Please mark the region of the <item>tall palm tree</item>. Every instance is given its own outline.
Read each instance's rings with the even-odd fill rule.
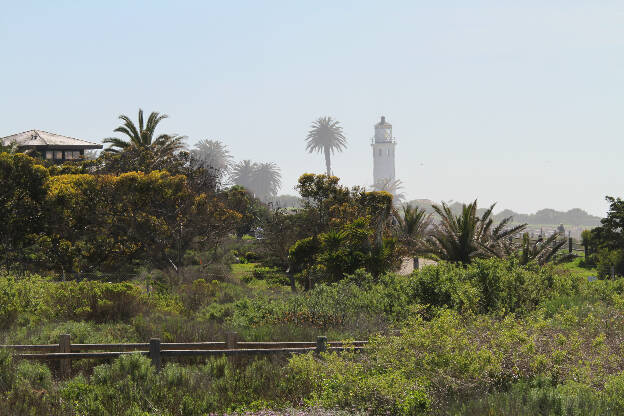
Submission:
[[[244,160],[237,163],[233,167],[230,176],[231,182],[235,184],[243,187],[253,192],[253,188],[255,173],[258,165],[250,160]]]
[[[253,182],[253,187],[257,196],[264,200],[271,197],[275,197],[281,185],[281,177],[280,168],[274,163],[269,162],[265,163],[260,163],[256,165],[255,174]]]
[[[124,134],[128,137],[128,141],[114,137],[110,137],[103,140],[103,143],[110,144],[105,150],[106,152],[119,153],[131,147],[146,148],[157,151],[163,154],[170,154],[184,147],[183,141],[185,137],[172,134],[162,134],[155,137],[155,131],[159,123],[169,116],[156,112],[152,112],[144,124],[143,110],[139,108],[138,117],[138,127],[127,115],[120,115],[119,117],[124,123],[113,131]]]
[[[209,140],[205,139],[196,143],[194,149],[191,150],[191,154],[196,161],[203,167],[208,169],[212,169],[222,174],[229,172],[233,162],[232,157],[226,145],[218,140]]]
[[[275,164],[270,162],[264,163],[256,163],[249,160],[243,160],[233,166],[230,176],[230,180],[235,184],[244,187],[252,193],[258,198],[265,200],[276,195],[281,185],[281,175],[279,167]]]
[[[317,152],[319,153],[324,152],[327,175],[331,177],[331,155],[336,151],[342,151],[346,146],[347,141],[343,133],[342,127],[340,126],[338,121],[334,120],[330,117],[321,117],[313,122],[306,138],[306,150],[310,153]]]
[[[467,205],[463,203],[461,213],[455,215],[447,204],[443,202],[441,207],[434,204],[433,208],[440,218],[440,223],[435,225],[433,232],[427,241],[427,252],[437,259],[468,264],[475,257],[490,257],[495,256],[496,246],[503,241],[508,241],[524,229],[526,224],[519,225],[511,228],[505,228],[510,221],[511,217],[506,218],[494,227],[493,212],[495,204],[491,206],[483,213],[481,217],[477,216],[477,200]]]

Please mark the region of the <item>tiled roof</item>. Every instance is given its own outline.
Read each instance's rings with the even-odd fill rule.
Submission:
[[[89,149],[101,149],[103,145],[83,140],[60,135],[39,130],[30,130],[25,132],[20,133],[0,138],[0,142],[5,146],[14,143],[21,147],[40,147],[49,146],[60,147],[64,146],[73,147],[79,147]]]

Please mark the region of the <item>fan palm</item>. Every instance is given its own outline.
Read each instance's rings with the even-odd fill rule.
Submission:
[[[144,121],[143,110],[139,108],[138,117],[138,128],[128,116],[120,115],[119,117],[124,123],[113,131],[126,135],[128,140],[112,137],[104,139],[103,143],[111,145],[104,151],[114,153],[119,153],[131,147],[146,148],[156,151],[162,154],[170,154],[184,147],[183,141],[185,137],[172,134],[162,134],[155,137],[155,131],[159,123],[169,116],[156,112],[152,112],[149,116],[145,124]]]
[[[346,146],[346,139],[343,133],[342,127],[340,126],[338,121],[334,120],[330,117],[321,117],[313,122],[306,138],[306,150],[310,153],[316,152],[320,153],[323,152],[325,157],[326,169],[327,175],[331,177],[331,155],[336,151],[342,151]]]
[[[467,205],[463,203],[461,213],[456,216],[445,202],[441,206],[433,205],[434,210],[440,217],[440,223],[435,226],[433,231],[427,242],[427,252],[437,259],[468,264],[474,257],[490,257],[495,256],[496,249],[502,242],[511,239],[525,228],[526,224],[519,225],[511,228],[505,228],[510,221],[511,217],[506,218],[494,227],[493,214],[494,204],[487,209],[481,216],[477,216],[477,200]]]

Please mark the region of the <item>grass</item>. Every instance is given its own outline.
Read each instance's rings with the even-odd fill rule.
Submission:
[[[584,277],[597,276],[597,270],[595,267],[589,268],[581,266],[581,262],[584,260],[584,256],[579,256],[570,262],[560,265],[567,270],[573,273],[580,275]]]
[[[254,269],[258,266],[258,263],[238,263],[234,264],[231,264],[231,269],[232,277],[242,281],[250,280],[253,276],[252,274]]]
[[[274,294],[279,293],[288,293],[291,291],[290,287],[284,284],[286,277],[285,273],[277,272],[277,273],[284,281],[280,283],[276,281],[259,279],[255,278],[253,273],[256,268],[261,269],[262,267],[260,263],[240,263],[231,265],[231,277],[245,284],[251,289],[259,291],[269,291]]]

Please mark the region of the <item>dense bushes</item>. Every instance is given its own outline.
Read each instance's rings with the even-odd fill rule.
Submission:
[[[282,407],[295,402],[302,395],[292,377],[286,373],[283,365],[267,360],[250,361],[248,365],[235,365],[225,358],[214,359],[200,365],[186,366],[171,363],[166,365],[160,373],[156,373],[148,358],[138,355],[122,356],[111,363],[96,367],[91,376],[79,375],[72,379],[62,382],[53,383],[50,371],[45,365],[33,362],[15,361],[4,352],[0,352],[0,400],[3,404],[0,408],[0,415],[31,414],[62,415],[72,414],[91,415],[202,415],[226,411],[251,410],[269,407]]]
[[[583,277],[560,271],[551,267],[523,267],[512,260],[506,261],[488,259],[474,261],[470,265],[460,266],[447,263],[443,263],[435,267],[426,267],[411,279],[412,296],[421,303],[438,307],[445,307],[476,313],[500,312],[525,313],[532,310],[545,298],[578,293],[586,282]]]
[[[318,285],[314,289],[299,295],[276,298],[260,297],[240,300],[234,304],[232,323],[241,328],[272,324],[291,324],[325,329],[334,328],[345,329],[353,335],[363,335],[400,323],[413,314],[421,314],[439,308],[450,308],[466,313],[511,313],[526,314],[533,310],[542,302],[550,298],[562,296],[571,296],[581,293],[588,284],[583,277],[564,272],[552,267],[537,267],[530,269],[511,261],[492,259],[482,260],[476,259],[472,264],[464,266],[447,263],[425,268],[409,276],[387,275],[377,279],[361,271],[337,283],[329,285]]]
[[[200,414],[248,409],[301,407],[339,408],[373,414],[462,414],[503,413],[523,401],[528,409],[547,408],[553,414],[581,414],[589,400],[596,400],[596,409],[617,409],[624,367],[618,335],[624,331],[624,280],[590,282],[556,267],[524,267],[514,261],[476,260],[465,266],[443,263],[425,268],[409,276],[388,275],[375,278],[361,270],[334,284],[320,284],[306,292],[295,294],[288,288],[252,289],[257,282],[251,265],[243,265],[251,281],[249,287],[231,276],[224,280],[188,279],[181,271],[178,285],[148,292],[143,283],[59,282],[37,276],[0,278],[0,317],[7,341],[23,343],[55,343],[61,333],[71,333],[73,342],[138,342],[159,335],[163,341],[223,340],[226,330],[237,330],[244,340],[301,340],[324,334],[333,339],[373,337],[367,353],[355,353],[295,356],[286,364],[282,359],[234,362],[224,359],[205,361],[188,359],[185,365],[168,363],[160,374],[155,373],[144,357],[124,357],[109,364],[73,361],[74,380],[54,381],[51,371],[41,364],[13,361],[6,354],[0,357],[0,398],[22,413],[65,414]],[[270,279],[271,269],[258,268],[255,276]]]
[[[0,329],[6,329],[16,324],[23,325],[45,321],[87,320],[97,322],[106,322],[127,320],[140,313],[146,308],[151,301],[138,287],[128,283],[110,283],[90,281],[76,282],[55,282],[49,279],[36,276],[17,278],[10,276],[0,277]]]
[[[465,316],[446,310],[430,320],[414,317],[397,336],[374,337],[365,354],[325,354],[321,361],[309,356],[291,358],[290,368],[304,384],[311,386],[310,404],[345,407],[352,403],[361,408],[372,408],[373,414],[419,414],[423,411],[436,414],[584,414],[583,409],[608,409],[614,414],[622,414],[621,392],[624,384],[624,359],[620,354],[619,335],[624,329],[621,312],[610,311],[611,316],[594,316],[590,313],[561,311],[554,318],[544,319],[537,316],[530,320],[519,320],[510,315],[505,319],[483,316]],[[535,412],[505,413],[509,409],[516,410],[526,404]],[[521,381],[534,383],[528,390],[515,384]],[[594,397],[596,401],[595,408],[590,405]]]

